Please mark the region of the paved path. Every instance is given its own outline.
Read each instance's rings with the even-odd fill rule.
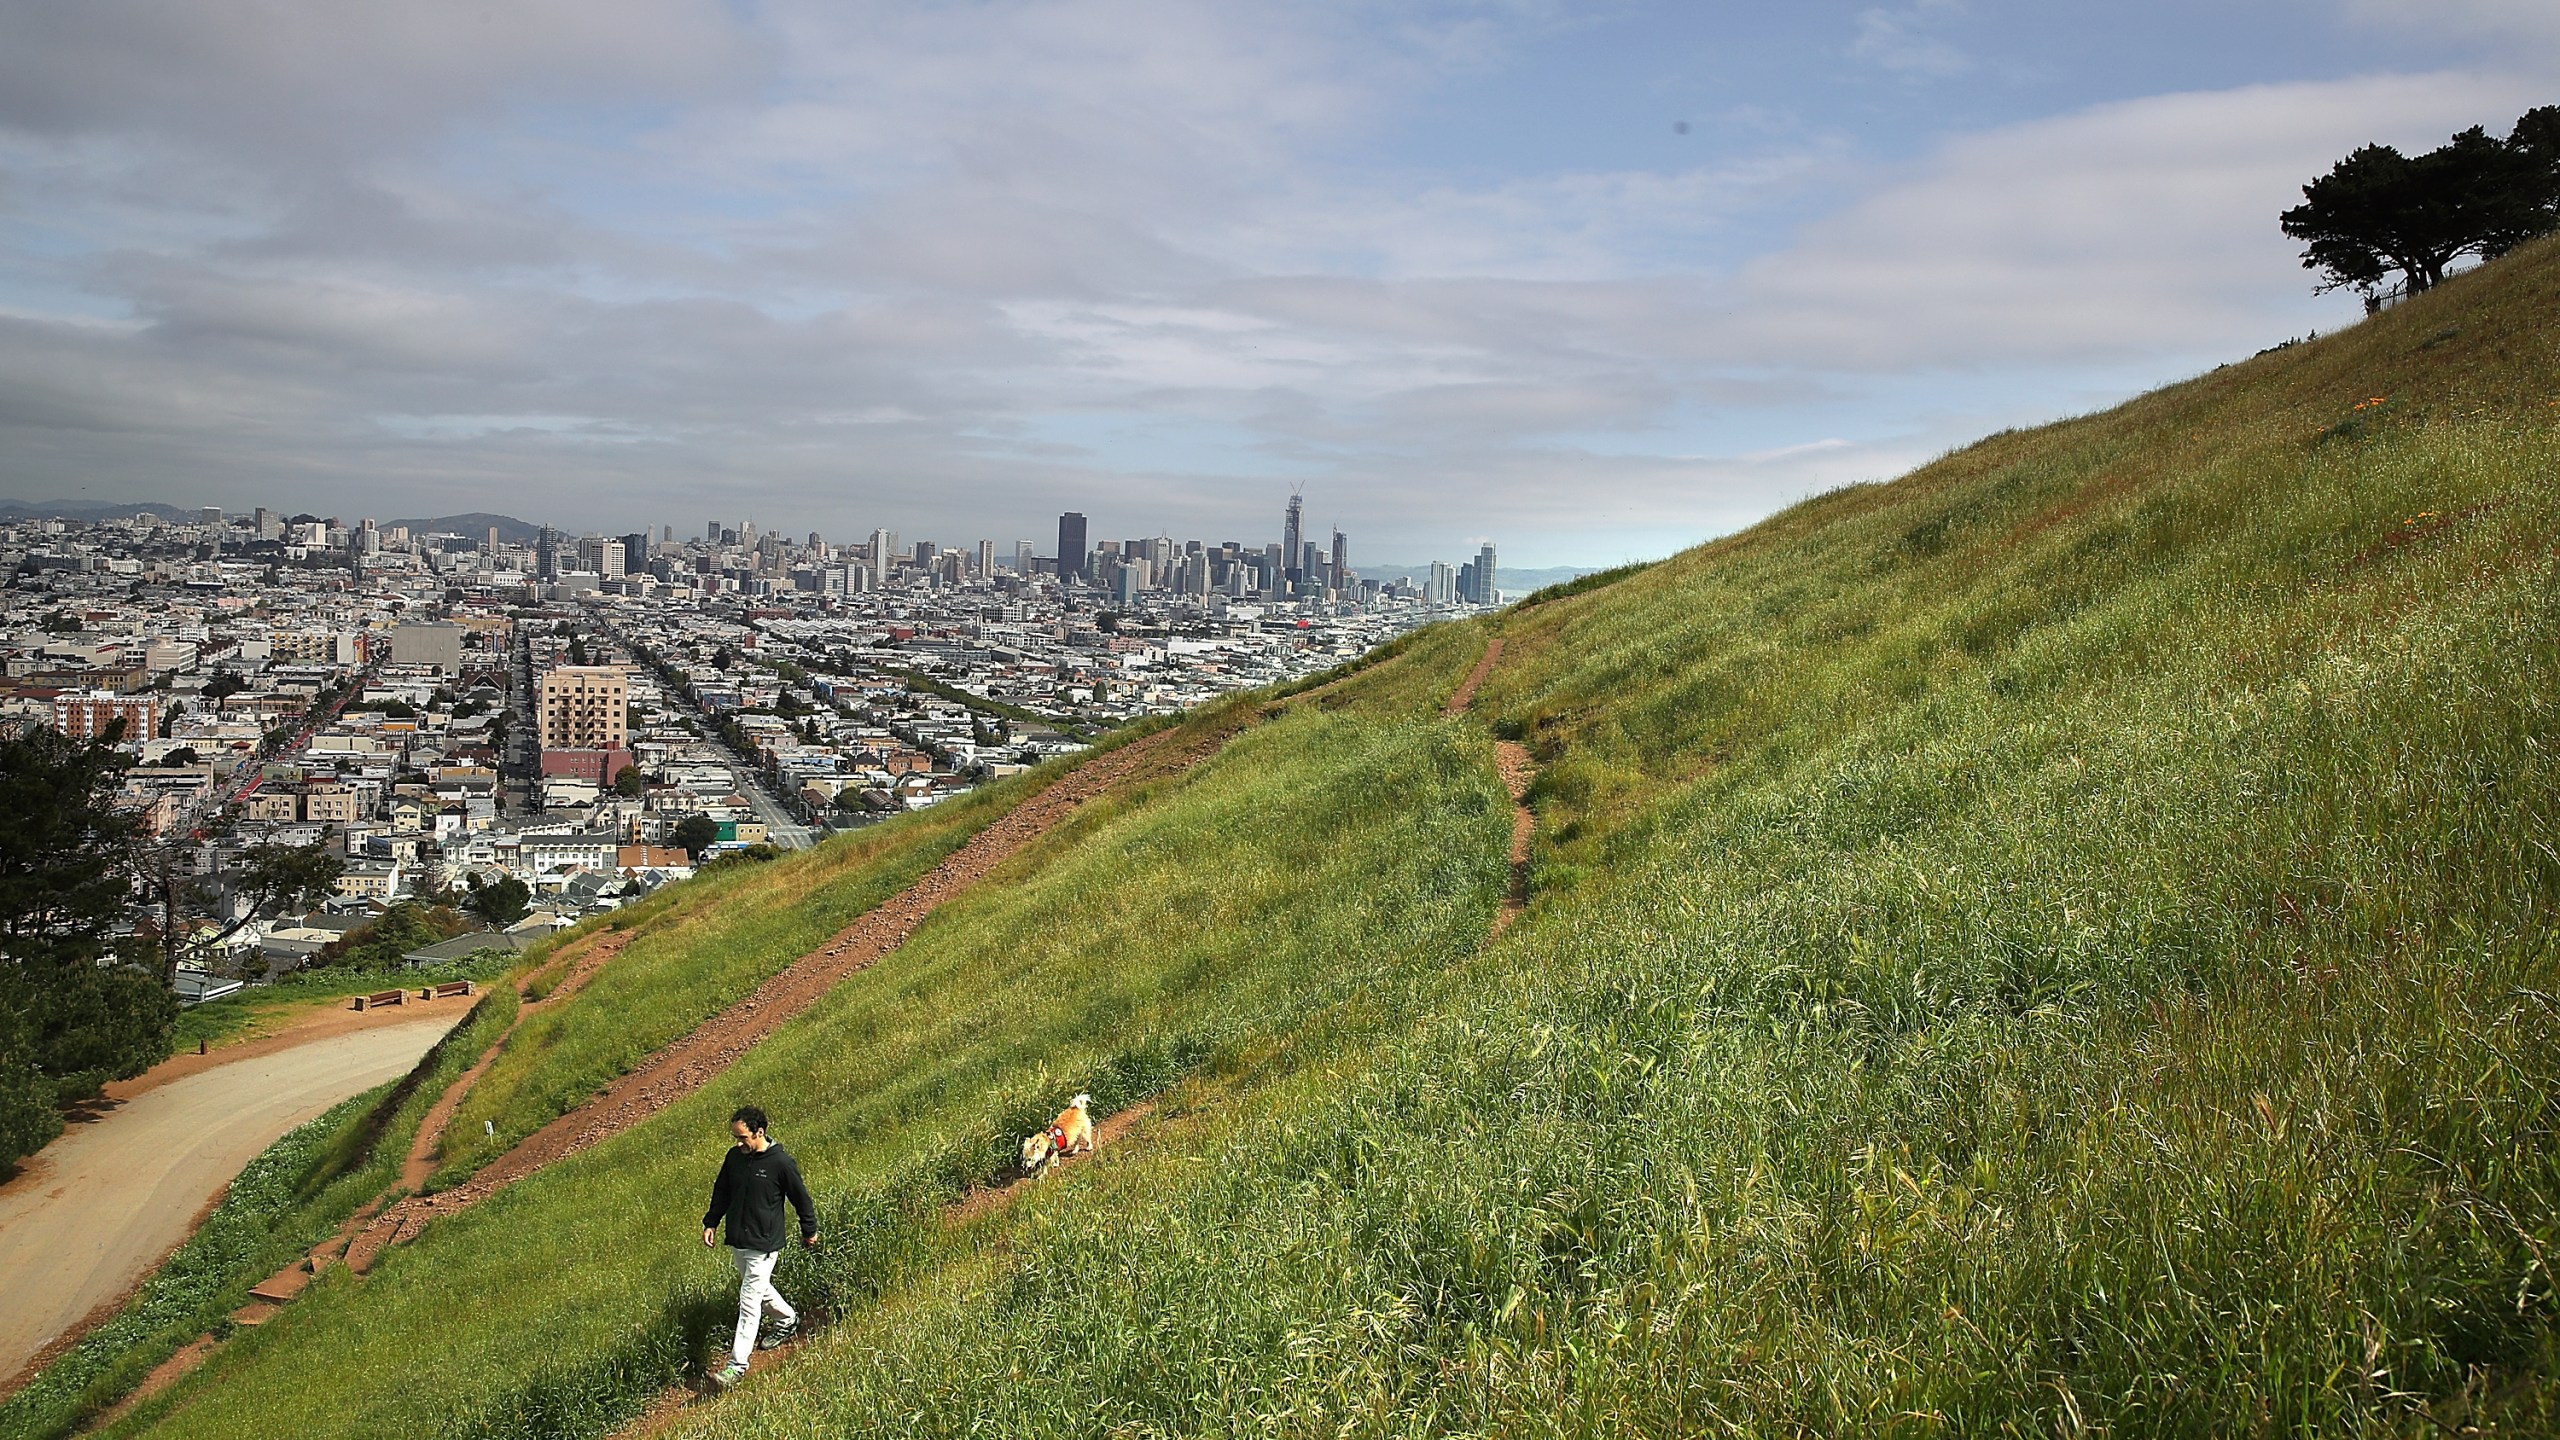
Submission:
[[[404,1074],[466,1010],[458,1005],[427,1018],[327,1036],[288,1050],[250,1056],[158,1085],[91,1123],[77,1125],[29,1161],[20,1175],[0,1189],[0,1280],[8,1299],[0,1307],[0,1376],[8,1376],[100,1305],[120,1296],[188,1236],[208,1205],[239,1170],[287,1131],[355,1094]]]

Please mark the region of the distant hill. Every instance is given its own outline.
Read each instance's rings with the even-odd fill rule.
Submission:
[[[477,538],[483,536],[490,527],[496,526],[503,542],[515,544],[529,544],[538,538],[540,524],[505,515],[481,512],[420,519],[416,518],[398,519],[382,522],[385,528],[394,526],[405,527],[415,534],[450,533]]]
[[[104,503],[55,499],[41,502],[0,501],[0,520],[51,518],[88,523],[147,513],[174,520],[193,519],[198,509],[160,502]],[[403,526],[418,534],[442,532],[481,537],[492,526],[497,527],[504,542],[527,545],[537,538],[540,524],[501,514],[474,512],[426,519],[398,519],[381,522],[384,527]],[[302,513],[287,507],[274,507],[279,514]],[[225,507],[235,516],[246,511],[236,507]]]
[[[113,504],[56,499],[42,502],[0,501],[0,519],[62,519],[68,521],[92,522],[149,513],[168,519],[193,518],[195,510],[157,502],[140,502]]]
[[[1509,596],[1518,597],[1537,589],[1593,574],[1603,567],[1567,567],[1526,568],[1500,567],[1497,572],[1498,587]],[[1354,568],[1363,579],[1383,580],[1397,578],[1418,582],[1426,578],[1429,572],[1429,561],[1419,564],[1355,564]],[[1472,554],[1446,561],[1454,571],[1461,562],[1473,560]]]

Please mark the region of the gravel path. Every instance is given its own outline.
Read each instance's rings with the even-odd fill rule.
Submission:
[[[328,1033],[289,1048],[269,1049],[152,1085],[95,1121],[75,1126],[34,1158],[0,1194],[0,1277],[6,1277],[8,1300],[0,1309],[0,1374],[16,1374],[43,1353],[85,1329],[94,1312],[110,1307],[188,1236],[237,1172],[281,1135],[351,1096],[403,1075],[466,1012],[464,1004],[450,1004],[404,1021]]]

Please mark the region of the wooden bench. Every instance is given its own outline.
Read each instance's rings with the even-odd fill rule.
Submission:
[[[406,989],[393,989],[354,997],[353,1008],[360,1011],[387,1006],[402,1005],[407,997]]]
[[[473,982],[465,980],[438,983],[431,987],[422,987],[418,997],[421,1001],[474,995],[475,991]]]

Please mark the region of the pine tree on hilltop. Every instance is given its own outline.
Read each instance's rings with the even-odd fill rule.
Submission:
[[[2441,282],[2452,264],[2466,255],[2492,260],[2560,226],[2560,106],[2545,106],[2523,115],[2504,142],[2473,126],[2434,151],[2412,157],[2386,145],[2363,145],[2303,188],[2304,203],[2284,212],[2279,221],[2286,235],[2304,242],[2303,264],[2328,276],[2320,290],[2351,288],[2374,297],[2395,272],[2403,293],[2415,294]]]

